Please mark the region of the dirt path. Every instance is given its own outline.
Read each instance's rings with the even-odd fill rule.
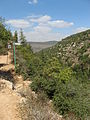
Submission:
[[[10,64],[11,62],[11,54],[12,53],[8,52],[8,55],[4,55],[0,56],[0,64]]]
[[[5,80],[7,79],[2,79],[0,75],[0,120],[21,120],[20,115],[18,108],[19,102],[20,104],[21,97],[22,96],[18,95],[16,91],[12,90],[13,86],[13,83],[9,82],[11,81],[6,81],[9,79]],[[14,67],[11,63],[10,65],[11,61],[11,57],[10,59],[11,56],[9,52],[8,65],[5,65],[0,68],[1,73],[2,72],[5,71],[8,75],[7,71],[13,69],[14,69]],[[7,64],[7,56],[0,56],[0,64]]]
[[[21,120],[18,109],[18,102],[20,99],[20,97],[15,94],[15,93],[8,89],[3,89],[5,90],[0,91],[0,120]]]

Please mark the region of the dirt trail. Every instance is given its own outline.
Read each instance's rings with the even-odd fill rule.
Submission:
[[[12,89],[13,87],[13,83],[9,81],[7,77],[7,80],[2,78],[1,77],[0,75],[0,120],[21,120],[19,111],[18,106],[21,101],[22,97],[16,92],[17,91]],[[0,64],[4,64],[3,65],[0,69],[1,72],[5,71],[7,75],[8,73],[7,71],[14,69],[14,65],[11,64],[11,55],[9,51],[8,60],[8,65],[4,65],[7,64],[7,56],[0,56]],[[19,81],[18,76],[16,77],[18,80],[16,81]],[[18,82],[17,83],[18,85]]]
[[[0,56],[0,64],[10,64],[11,62],[11,54],[12,53],[8,52],[8,55],[4,55]]]
[[[14,93],[14,92],[9,89],[5,89],[1,91],[0,92],[0,120],[21,120],[18,109],[18,102],[20,99],[21,98]]]

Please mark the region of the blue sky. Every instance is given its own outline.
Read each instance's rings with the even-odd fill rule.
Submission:
[[[13,31],[12,32],[16,30],[19,31],[21,27],[22,28],[26,37],[28,41],[46,41],[55,40],[59,40],[68,35],[82,31],[87,29],[90,28],[90,0],[1,0],[0,3],[0,16],[4,17],[6,20],[6,24],[11,27],[9,28]]]

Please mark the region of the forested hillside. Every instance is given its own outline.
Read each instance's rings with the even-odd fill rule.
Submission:
[[[90,79],[89,72],[90,74],[90,30],[87,30],[87,31],[73,35],[64,39],[55,46],[50,48],[51,49],[47,49],[44,51],[44,55],[45,53],[47,57],[48,56],[52,58],[53,57],[55,57],[59,59],[60,63],[61,63],[68,66],[72,67],[75,71],[79,72],[79,74],[83,74],[84,76],[84,73],[87,74],[89,79]]]
[[[89,87],[90,81],[89,83],[90,77],[90,30],[84,32],[73,35],[64,39],[58,43],[54,46],[50,48],[43,50],[38,53],[34,54],[32,51],[30,46],[26,45],[25,45],[21,47],[17,47],[17,68],[16,72],[23,75],[25,79],[29,77],[32,81],[31,88],[37,93],[41,93],[46,94],[48,98],[52,100],[55,109],[58,113],[62,114],[65,118],[76,120],[80,119],[82,120],[86,120],[90,119],[89,112],[90,108],[89,103],[89,97],[90,90],[89,92]]]

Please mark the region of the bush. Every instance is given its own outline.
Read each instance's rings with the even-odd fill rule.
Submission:
[[[27,100],[26,103],[20,106],[21,116],[22,120],[61,120],[61,118],[58,114],[53,111],[51,107],[50,107],[48,102],[49,102],[46,95],[42,92],[41,94],[37,94],[36,96],[38,97],[36,99],[35,94],[34,96],[30,90],[27,90],[26,93],[23,94],[26,94],[27,98],[26,96]]]
[[[88,97],[87,94],[88,95],[86,91],[88,90],[85,90],[89,88],[87,86],[87,88],[83,86],[83,84],[78,82],[77,79],[75,83],[73,79],[72,81],[67,82],[66,84],[62,83],[58,84],[57,89],[54,95],[53,102],[55,106],[55,107],[58,111],[60,113],[64,115],[71,113],[75,114],[73,115],[77,117],[77,119],[80,118],[82,120],[88,119],[87,118],[89,115]],[[86,95],[86,99],[85,98]]]
[[[33,90],[37,92],[44,91],[50,99],[51,98],[52,98],[54,94],[56,87],[56,81],[49,79],[51,80],[46,80],[45,78],[41,77],[36,77],[32,83],[31,86],[32,90]]]

